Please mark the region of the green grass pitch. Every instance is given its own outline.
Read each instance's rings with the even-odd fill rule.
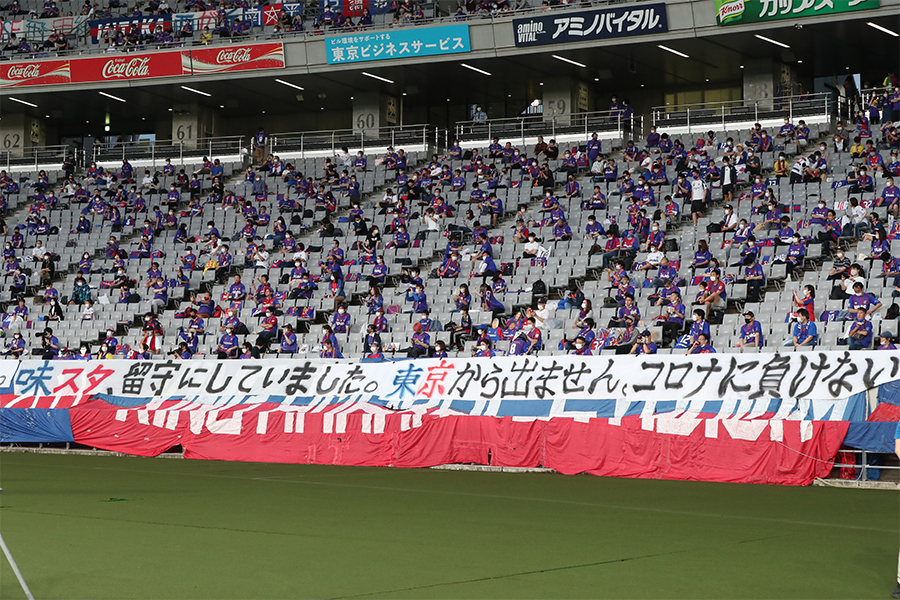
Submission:
[[[899,501],[897,491],[783,487],[621,479],[543,474],[518,474],[2,453],[0,457],[0,528],[36,598],[162,598],[888,598],[897,571]],[[0,568],[0,599],[24,598],[5,559]]]

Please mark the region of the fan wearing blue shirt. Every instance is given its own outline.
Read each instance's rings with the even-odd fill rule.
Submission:
[[[850,350],[861,350],[869,348],[871,344],[873,332],[872,322],[867,317],[867,310],[863,307],[859,307],[857,310],[856,318],[848,334],[847,342],[849,346]]]
[[[742,350],[746,347],[752,347],[761,348],[764,343],[764,339],[762,329],[760,323],[755,320],[755,315],[751,310],[744,313],[745,324],[740,328],[740,338],[739,345]]]
[[[801,309],[797,311],[799,318],[798,323],[795,324],[792,339],[786,345],[795,347],[806,346],[816,346],[818,341],[816,324],[809,319],[809,312],[805,309]]]

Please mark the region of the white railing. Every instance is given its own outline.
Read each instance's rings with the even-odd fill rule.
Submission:
[[[808,122],[827,122],[834,110],[831,93],[820,93],[792,96],[785,96],[756,100],[744,100],[660,106],[651,108],[651,123],[661,129],[679,128],[691,133],[716,127],[722,130],[750,123],[781,119],[786,116],[794,123],[799,119],[804,119]]]
[[[205,156],[211,159],[227,157],[235,160],[243,154],[245,136],[225,136],[178,140],[156,140],[132,142],[119,142],[111,146],[107,146],[99,142],[95,143],[92,155],[92,161],[99,163],[128,159],[131,163],[139,160],[139,164],[156,167],[157,163],[169,159],[180,164],[187,158],[199,158]]]
[[[330,156],[345,147],[352,153],[374,149],[382,150],[388,146],[419,150],[437,147],[441,141],[437,127],[425,124],[418,124],[363,130],[354,130],[350,129],[298,132],[275,133],[268,136],[268,153],[300,158]]]
[[[586,141],[595,132],[602,138],[619,137],[628,133],[643,137],[643,115],[633,115],[625,120],[618,111],[598,111],[555,116],[545,115],[530,115],[511,118],[490,119],[484,123],[476,123],[472,121],[457,122],[452,133],[454,138],[445,140],[445,145],[449,146],[453,139],[459,140],[464,147],[466,142],[490,140],[497,136],[502,142],[511,141],[524,145],[531,143],[539,135],[548,139],[553,138],[578,136]]]
[[[29,146],[19,149],[15,148],[3,149],[0,155],[0,164],[5,165],[6,170],[10,172],[14,170],[31,170],[38,171],[42,169],[61,169],[67,154],[72,149],[66,145],[54,145],[50,146]],[[78,152],[76,156],[76,161],[83,160],[83,152]]]

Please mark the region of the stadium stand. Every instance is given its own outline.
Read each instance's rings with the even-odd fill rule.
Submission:
[[[560,149],[553,143],[518,148],[496,139],[479,151],[453,144],[440,154],[398,149],[306,159],[289,148],[258,163],[188,158],[145,167],[146,160],[98,161],[84,171],[1,172],[5,288],[2,292],[7,359],[32,354],[48,358],[317,356],[352,359],[457,355],[745,352],[816,348],[893,348],[900,292],[900,195],[890,176],[900,176],[895,128],[873,128],[864,117],[848,132],[870,141],[856,149],[841,132],[787,120],[779,130],[715,130],[700,136],[651,131],[647,138],[610,143],[607,153],[591,139]]]

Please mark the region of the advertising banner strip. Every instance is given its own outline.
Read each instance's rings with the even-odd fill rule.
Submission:
[[[790,411],[809,401],[842,402],[831,409],[848,415],[847,399],[900,378],[900,354],[875,351],[815,351],[802,353],[789,353],[620,356],[565,356],[425,359],[391,362],[341,362],[313,359],[276,359],[263,361],[173,360],[111,360],[86,363],[66,361],[21,361],[16,371],[2,376],[9,393],[30,397],[103,394],[113,397],[158,400],[206,395],[216,397],[274,396],[314,398],[333,396],[360,395],[399,410],[413,405],[443,406],[469,414],[486,414],[508,401],[509,416],[546,413],[515,413],[514,402],[528,401],[576,408],[585,401],[613,399],[622,405],[613,416],[625,415],[630,402],[643,401],[651,414],[661,402],[672,403],[670,410],[722,413],[732,402],[754,407],[750,411],[760,413]],[[785,400],[779,405],[770,404],[771,399]],[[716,407],[703,406],[708,402],[721,403]]]
[[[71,83],[70,60],[49,60],[41,61],[6,63],[0,64],[0,88],[39,85],[57,85]]]
[[[470,43],[468,25],[464,24],[417,28],[405,28],[335,36],[326,38],[326,58],[328,64],[337,64],[461,53],[470,52]]]
[[[285,68],[283,42],[223,46],[175,51],[100,56],[62,60],[40,60],[0,64],[0,89],[10,87],[44,85],[56,85],[72,83],[123,82],[152,78],[236,71]]]
[[[666,7],[665,3],[641,4],[623,7],[558,14],[548,14],[513,20],[515,43],[518,47],[569,43],[663,33],[668,31]]]
[[[715,0],[716,20],[718,25],[736,25],[749,24],[787,19],[791,19],[879,8],[879,0],[739,0]]]

